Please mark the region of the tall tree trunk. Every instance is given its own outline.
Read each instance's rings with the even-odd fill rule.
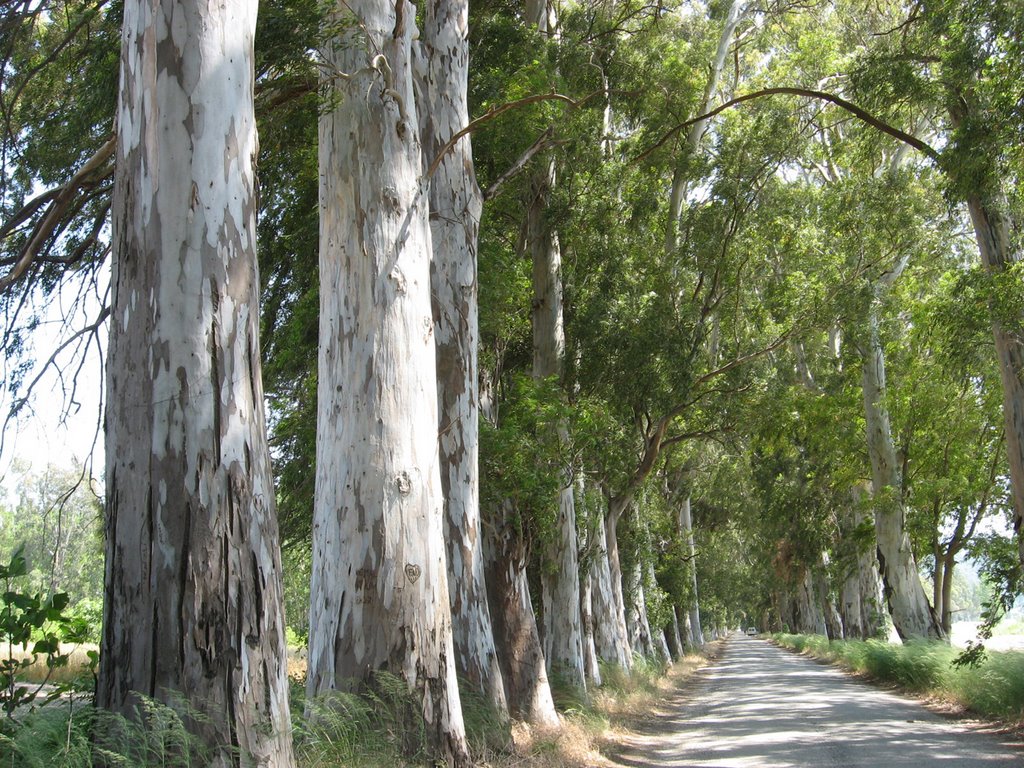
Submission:
[[[797,633],[828,635],[827,626],[821,607],[811,568],[799,564],[795,572],[797,577],[793,586],[794,592],[794,629]]]
[[[1018,544],[1019,561],[1024,567],[1024,341],[1018,329],[1006,328],[997,313],[993,313],[992,326],[1003,391],[1003,410],[1005,426],[1006,448],[1014,510],[1014,527]],[[968,206],[983,265],[990,273],[1000,274],[1020,261],[1020,256],[1013,249],[1011,243],[1011,222],[1008,216],[1000,211],[998,206],[988,205],[980,195],[968,197]]]
[[[633,652],[652,659],[655,655],[655,649],[647,614],[645,593],[641,570],[643,566],[637,553],[637,560],[628,572],[629,582],[628,598],[626,608],[626,620],[630,644]]]
[[[598,656],[607,662],[616,664],[624,669],[629,669],[631,662],[624,617],[617,602],[618,597],[614,587],[608,547],[608,536],[604,515],[598,513],[596,520],[594,561],[591,567],[591,576],[594,618],[594,638]],[[615,553],[617,563],[617,547]]]
[[[827,569],[829,562],[827,555],[823,551],[820,566],[814,570],[814,580],[818,595],[819,604],[823,615],[828,638],[834,640],[843,640],[844,634],[841,617],[831,596]]]
[[[450,765],[469,764],[455,669],[443,525],[443,495],[437,459],[437,382],[429,271],[432,252],[413,84],[412,43],[415,33],[415,8],[405,0],[346,0],[336,5],[327,24],[340,32],[324,45],[326,83],[338,96],[320,117],[321,295],[316,489],[307,694],[371,685],[380,669],[403,677],[419,702],[428,737],[438,758]]]
[[[594,574],[599,565],[599,560],[603,550],[603,536],[594,521],[599,521],[603,518],[598,510],[598,514],[585,514],[585,534],[580,553],[581,565],[585,564],[580,573],[580,607],[583,642],[584,670],[587,683],[598,688],[602,683],[594,627]],[[577,481],[578,497],[582,504],[587,497],[584,478],[580,477]],[[607,560],[604,565],[607,572]]]
[[[291,742],[279,544],[264,417],[260,360],[254,159],[258,148],[253,108],[253,43],[257,6],[255,2],[153,4],[128,0],[124,7],[116,172],[112,209],[113,285],[107,377],[106,444],[106,559],[103,633],[96,701],[99,707],[133,716],[141,694],[176,706],[181,697],[198,716],[185,721],[214,752],[214,766],[294,766]]]
[[[840,590],[840,609],[845,638],[867,639],[877,636],[880,626],[880,593],[876,554],[877,544],[872,525],[870,541],[863,541],[865,526],[870,525],[870,519],[860,503],[860,489],[855,489],[851,492],[852,500],[843,511],[840,530],[840,540],[844,547],[841,559],[845,574]]]
[[[940,597],[940,601],[941,610],[940,614],[942,627],[947,636],[951,634],[952,617],[951,600],[953,581],[953,573],[956,565],[954,552],[950,551],[945,554],[942,563],[942,589]]]
[[[696,550],[693,535],[692,524],[691,501],[688,494],[680,505],[678,521],[680,535],[686,538],[689,554],[689,568],[693,601],[688,610],[691,632],[690,639],[693,646],[700,649],[704,644],[704,639],[701,627],[696,569]]]
[[[511,503],[506,501],[496,513],[493,535],[484,538],[487,589],[493,622],[494,636],[502,671],[508,707],[511,714],[543,728],[556,729],[560,727],[550,690],[544,658],[526,576],[526,553],[516,515]]]
[[[678,661],[685,655],[685,648],[681,633],[680,623],[678,619],[678,607],[674,605],[671,606],[672,611],[671,620],[665,631],[667,646],[673,660]]]
[[[589,685],[599,688],[602,683],[593,625],[594,620],[593,605],[593,580],[588,572],[581,577],[581,618],[583,631],[584,657],[584,670],[586,679]]]
[[[905,525],[905,511],[901,496],[902,482],[892,437],[888,410],[885,401],[885,377],[884,354],[880,339],[877,312],[873,307],[870,313],[867,343],[862,352],[862,381],[868,454],[871,463],[878,559],[884,586],[884,593],[895,628],[902,639],[925,638],[943,639],[945,635],[929,603],[919,576]]]
[[[541,577],[545,655],[550,672],[574,687],[585,689],[582,626],[579,604],[580,588],[575,504],[571,472],[566,467],[566,476],[559,493],[557,518],[552,539],[541,543],[542,566]],[[526,213],[526,245],[533,264],[532,277],[533,376],[538,381],[554,377],[561,384],[566,345],[563,318],[563,292],[559,238],[548,218],[549,197],[557,182],[555,159],[551,157],[542,162],[531,178]],[[557,17],[554,5],[547,0],[528,0],[526,9],[527,19],[544,36],[557,37]],[[568,430],[563,423],[557,426],[559,442],[564,446],[568,444]]]
[[[495,649],[484,578],[479,502],[478,437],[479,428],[477,247],[482,198],[474,173],[470,137],[465,136],[443,156],[430,182],[431,267],[431,287],[438,376],[439,456],[444,503],[444,536],[448,553],[449,585],[456,664],[459,675],[503,713],[507,711],[503,683]],[[444,0],[426,4],[422,43],[425,107],[420,112],[425,164],[429,167],[446,143],[469,122],[467,99],[469,54],[467,0]]]
[[[619,552],[617,528],[629,502],[621,498],[611,498],[609,502],[609,508],[605,521],[605,550],[607,555],[611,603],[603,607],[607,610],[602,616],[607,623],[602,626],[602,633],[607,633],[608,639],[607,645],[613,646],[616,655],[620,661],[625,660],[624,668],[628,670],[632,663],[632,654],[626,622],[626,612],[623,591],[623,577]]]

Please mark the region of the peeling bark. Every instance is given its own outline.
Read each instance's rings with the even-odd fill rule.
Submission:
[[[604,515],[597,515],[594,535],[597,547],[591,569],[592,599],[594,618],[594,637],[597,654],[604,661],[615,664],[624,669],[630,669],[631,659],[625,626],[624,613],[619,613],[608,551],[608,538]]]
[[[369,686],[380,669],[403,677],[418,702],[436,758],[450,765],[470,764],[457,685],[443,526],[443,497],[438,460],[437,378],[429,272],[432,250],[413,77],[414,7],[405,0],[341,0],[327,21],[334,36],[324,44],[325,85],[338,95],[320,116],[320,254],[321,286],[317,458],[307,695]]]
[[[861,493],[859,488],[852,491],[852,501],[843,513],[841,523],[841,541],[848,544],[852,549],[842,555],[845,568],[845,576],[840,589],[840,610],[845,637],[852,639],[868,639],[879,636],[882,626],[881,588],[876,559],[877,542],[872,525],[870,541],[858,542],[854,531],[871,522],[860,501]]]
[[[869,319],[868,339],[862,355],[862,382],[867,444],[872,471],[872,480],[878,560],[883,581],[885,598],[897,632],[903,640],[918,638],[945,639],[945,635],[928,600],[918,574],[916,562],[905,527],[905,511],[901,497],[902,480],[892,437],[889,416],[885,401],[885,366],[876,310],[872,308]]]
[[[475,178],[470,139],[468,134],[444,154],[430,180],[430,223],[433,254],[430,274],[438,377],[439,441],[441,480],[445,503],[444,534],[448,554],[449,584],[456,666],[460,676],[502,713],[508,712],[501,673],[496,654],[484,580],[479,501],[478,281],[477,276],[478,231],[483,200]],[[434,159],[458,131],[469,123],[467,99],[469,57],[467,0],[447,0],[427,4],[421,47],[425,107],[420,113],[424,160]]]
[[[486,584],[489,598],[495,638],[509,711],[513,716],[543,728],[558,729],[560,725],[551,694],[544,657],[526,577],[526,554],[516,522],[511,502],[504,502],[494,521],[494,535],[485,539]]]
[[[701,626],[696,568],[696,551],[692,527],[691,501],[689,495],[680,503],[678,523],[680,535],[686,538],[690,557],[689,566],[693,596],[693,604],[687,608],[690,630],[689,641],[692,646],[699,649],[704,646],[704,638]]]
[[[1024,567],[1024,340],[1018,330],[1006,328],[998,316],[993,316],[992,328],[998,360],[1003,393],[1003,410],[1005,426],[1006,448],[1014,510],[1014,528],[1018,544],[1019,561]],[[1011,246],[1011,220],[995,206],[987,205],[980,195],[968,197],[968,206],[983,266],[991,273],[999,275],[1021,259]]]
[[[293,766],[277,523],[264,416],[260,360],[254,158],[258,150],[253,105],[253,44],[256,2],[160,4],[130,0],[125,2],[114,192],[112,205],[113,287],[106,389],[106,560],[103,633],[96,704],[133,718],[141,694],[176,707],[183,702],[198,718],[182,712],[188,727],[213,749],[215,766]]]

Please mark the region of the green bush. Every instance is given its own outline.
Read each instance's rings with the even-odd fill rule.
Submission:
[[[70,600],[67,593],[56,593],[48,596],[22,588],[29,570],[22,545],[15,550],[6,566],[0,564],[0,581],[4,587],[0,600],[0,637],[5,643],[5,652],[0,661],[0,705],[8,718],[12,718],[16,710],[32,705],[41,693],[49,675],[40,683],[26,685],[22,678],[23,674],[40,657],[44,657],[48,671],[67,665],[68,655],[61,651],[60,642],[69,636],[69,618],[64,614]],[[59,689],[46,697],[48,701],[63,692]]]
[[[1024,652],[991,653],[981,665],[976,667],[953,665],[958,651],[943,643],[931,641],[915,641],[899,646],[879,640],[828,641],[820,636],[777,634],[771,637],[780,646],[835,662],[853,671],[866,674],[880,681],[894,684],[911,691],[946,696],[980,715],[1018,721],[1024,718]]]

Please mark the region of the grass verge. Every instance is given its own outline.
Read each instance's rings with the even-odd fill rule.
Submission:
[[[907,691],[940,699],[981,716],[999,720],[1016,727],[1024,726],[1024,651],[990,652],[979,667],[955,667],[952,663],[959,651],[943,643],[918,641],[897,645],[878,640],[831,641],[820,635],[775,634],[771,636],[776,644],[804,654],[835,663],[847,669],[883,682],[894,684]]]
[[[563,689],[555,691],[560,705],[560,730],[538,730],[524,723],[509,723],[499,718],[480,697],[463,692],[463,712],[474,763],[481,768],[605,768],[613,765],[602,754],[616,751],[617,743],[698,669],[708,663],[708,655],[689,655],[668,669],[642,658],[636,659],[629,675],[614,666],[601,669],[605,685],[585,696]],[[86,698],[71,698],[0,722],[0,767],[5,768],[85,768],[117,766],[136,768],[200,768],[208,764],[209,754],[191,737],[179,712],[190,712],[183,703],[173,709],[144,699],[137,717],[130,720],[94,709]],[[430,765],[425,731],[417,706],[400,678],[380,673],[361,695],[337,693],[306,706],[301,678],[293,677],[293,715],[298,768],[410,768]],[[712,655],[718,650],[714,642],[707,647]]]

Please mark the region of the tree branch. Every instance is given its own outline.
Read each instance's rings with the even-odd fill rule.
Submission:
[[[510,167],[495,180],[483,194],[483,201],[488,201],[496,197],[502,186],[521,172],[533,157],[546,149],[554,143],[552,139],[554,132],[553,127],[549,127],[538,138]]]
[[[751,100],[773,95],[794,95],[829,102],[847,111],[866,124],[916,149],[935,162],[939,159],[939,152],[924,141],[889,124],[858,106],[836,95],[817,90],[792,87],[775,87],[763,89],[736,97],[726,102],[707,113],[687,120],[670,129],[664,136],[635,158],[635,162],[642,161],[684,129],[703,120],[709,119],[732,107]]]
[[[447,153],[456,145],[461,138],[475,131],[483,125],[508,111],[535,103],[552,100],[565,102],[574,108],[578,108],[595,95],[603,92],[596,91],[577,101],[568,96],[553,91],[545,94],[535,94],[497,106],[490,107],[483,115],[472,120],[462,129],[456,133],[443,145],[427,170],[426,177],[431,178],[434,174]]]
[[[93,180],[98,173],[104,176],[110,171],[106,164],[114,152],[116,145],[116,137],[111,137],[78,171],[68,182],[55,190],[47,191],[40,196],[49,200],[45,213],[34,229],[32,237],[19,254],[16,263],[6,275],[0,276],[0,292],[4,292],[23,277],[40,252],[43,246],[60,225],[66,213],[74,202],[79,189]],[[40,207],[37,201],[29,201],[21,210],[34,212]],[[11,219],[21,218],[21,212],[17,212]]]

